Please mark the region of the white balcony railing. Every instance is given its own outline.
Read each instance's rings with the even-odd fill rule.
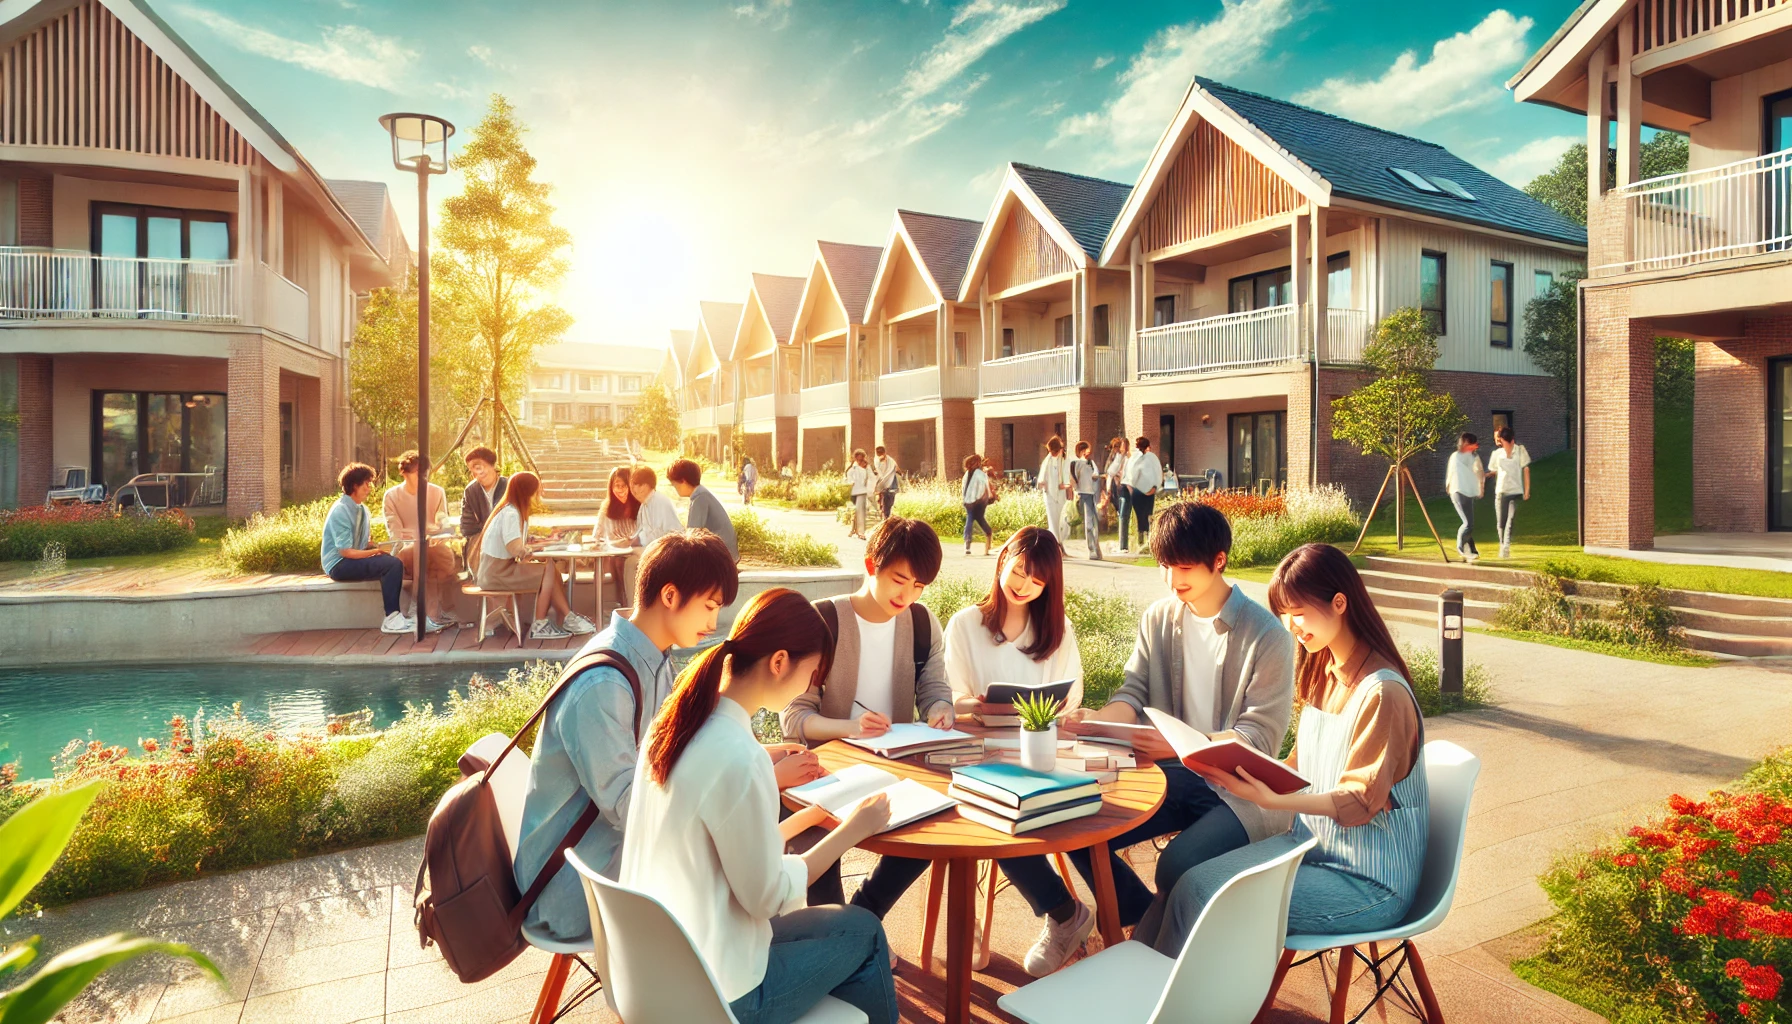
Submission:
[[[714,426],[714,409],[710,406],[698,406],[684,409],[680,415],[680,425],[683,430],[688,431],[708,429]]]
[[[1327,309],[1327,329],[1322,362],[1333,364],[1356,364],[1362,362],[1370,331],[1369,319],[1367,311],[1335,307]]]
[[[854,408],[874,408],[877,403],[877,381],[838,382],[806,388],[800,392],[800,415],[847,411]]]
[[[1085,384],[1099,386],[1119,386],[1125,381],[1125,349],[1118,345],[1092,346],[1085,355]]]
[[[1792,250],[1792,148],[1745,160],[1645,180],[1609,192],[1601,203],[1619,203],[1617,214],[1624,220],[1624,252],[1599,254],[1619,257],[1595,267],[1595,272],[1616,273],[1671,268],[1742,256]]]
[[[1300,330],[1295,305],[1284,305],[1172,324],[1141,330],[1138,334],[1138,373],[1140,378],[1285,363],[1301,358]]]
[[[1011,394],[1073,386],[1077,383],[1075,349],[1071,347],[1058,347],[987,361],[981,367],[980,379],[985,395]]]
[[[749,422],[769,420],[781,417],[789,417],[798,415],[799,399],[796,394],[765,394],[749,396],[742,402],[742,422]]]
[[[954,367],[942,368],[929,366],[895,373],[884,374],[879,378],[877,395],[879,404],[884,405],[933,400],[970,399],[977,397],[977,369],[973,367]]]
[[[101,256],[79,251],[20,247],[0,247],[0,317],[12,319],[147,319],[198,322],[233,322],[239,319],[236,261],[153,259]]]

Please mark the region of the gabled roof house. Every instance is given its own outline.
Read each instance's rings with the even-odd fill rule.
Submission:
[[[872,450],[877,378],[876,353],[864,321],[864,311],[882,252],[880,247],[819,240],[799,301],[789,343],[801,363],[798,459],[802,471],[811,472],[829,464],[838,470],[845,466],[853,449]]]
[[[738,422],[746,436],[747,452],[769,471],[796,459],[800,356],[788,343],[806,279],[800,277],[754,273],[732,345],[732,357],[740,380]]]

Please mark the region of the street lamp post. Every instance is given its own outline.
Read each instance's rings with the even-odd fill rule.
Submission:
[[[428,177],[448,172],[447,139],[456,131],[450,121],[431,115],[412,113],[390,113],[378,119],[391,136],[393,161],[396,168],[416,173],[418,193],[418,416],[417,549],[414,578],[416,636],[420,642],[427,634],[428,485],[431,466],[429,450],[429,302]]]

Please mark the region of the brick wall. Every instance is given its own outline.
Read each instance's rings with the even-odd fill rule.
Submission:
[[[1767,530],[1767,423],[1753,412],[1766,409],[1768,398],[1767,360],[1792,354],[1792,317],[1744,321],[1743,339],[1695,344],[1695,386],[1692,466],[1694,527],[1703,531],[1760,532]]]
[[[52,225],[53,221],[52,207],[53,179],[46,177],[36,178],[21,178],[18,183],[18,245],[30,247],[50,247],[54,245]]]
[[[1585,544],[1646,550],[1653,546],[1654,524],[1653,475],[1654,331],[1649,321],[1629,318],[1629,295],[1621,289],[1586,289],[1583,330],[1586,383],[1585,432]]]
[[[962,474],[962,461],[975,450],[976,439],[973,403],[969,400],[943,402],[937,434],[938,451],[936,461],[936,475],[943,479],[952,479]]]
[[[797,418],[792,416],[776,418],[774,426],[774,437],[775,459],[762,467],[765,472],[775,475],[786,462],[795,462],[798,456]]]
[[[53,442],[53,359],[46,355],[19,355],[18,360],[18,408],[20,419],[18,438],[18,502],[21,507],[41,504],[45,499],[54,465]]]

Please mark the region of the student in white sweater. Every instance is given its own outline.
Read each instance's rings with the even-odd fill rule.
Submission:
[[[975,712],[991,683],[1043,683],[1073,678],[1066,705],[1071,710],[1082,704],[1082,667],[1074,629],[1064,612],[1063,549],[1047,529],[1030,525],[1017,532],[1000,551],[990,594],[981,602],[957,612],[946,628],[946,668],[959,712]],[[998,860],[1008,878],[1028,901],[1035,915],[1047,917],[1040,938],[1026,955],[1023,966],[1030,975],[1041,978],[1054,972],[1086,941],[1094,926],[1094,914],[1070,892],[1044,855]]]
[[[826,820],[826,813],[812,807],[778,822],[778,785],[772,761],[752,733],[750,718],[759,708],[781,708],[829,672],[833,643],[825,621],[802,594],[776,587],[756,596],[737,619],[727,640],[705,653],[682,675],[655,720],[645,755],[638,763],[625,830],[619,882],[660,901],[689,934],[740,1024],[780,1024],[799,1018],[828,993],[860,1009],[872,1024],[896,1024],[898,1017],[887,939],[875,914],[850,906],[805,907],[806,889],[846,851],[882,829],[889,820],[888,799],[881,795],[867,799],[803,855],[783,853],[789,838]]]

